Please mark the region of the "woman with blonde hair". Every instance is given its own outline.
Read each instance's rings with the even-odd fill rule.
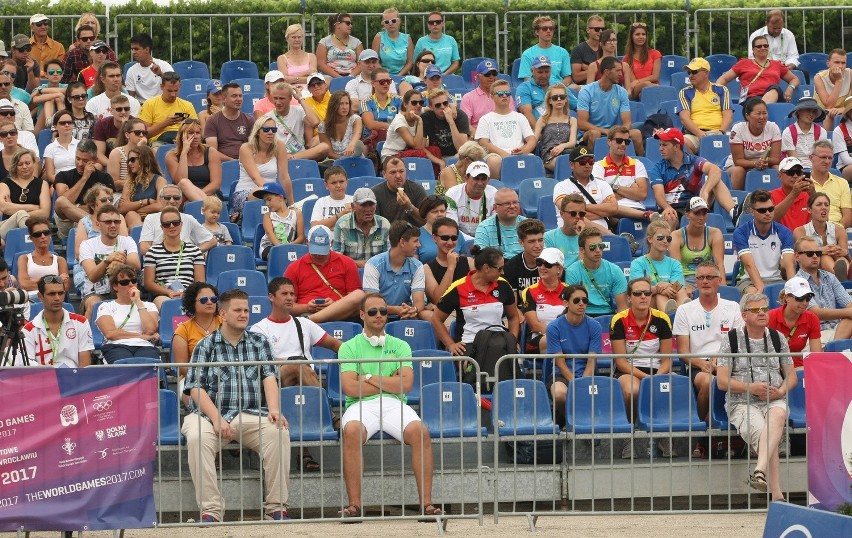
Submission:
[[[475,141],[467,141],[459,148],[457,161],[445,167],[439,174],[439,180],[435,190],[435,195],[443,195],[450,188],[456,185],[464,183],[467,167],[475,161],[484,161],[487,152],[480,144]]]
[[[119,211],[125,218],[129,228],[142,225],[145,216],[162,211],[162,206],[157,195],[167,183],[166,179],[161,175],[158,164],[153,152],[148,146],[141,145],[133,148],[129,151],[127,160],[128,172],[127,178],[118,207]]]
[[[293,202],[293,192],[288,169],[288,154],[285,144],[277,136],[278,127],[275,119],[263,116],[255,122],[247,142],[241,145],[239,152],[239,178],[231,202],[232,206],[230,220],[237,223],[241,220],[243,206],[257,188],[262,188],[266,182],[279,182],[284,188],[288,202]]]
[[[376,34],[373,39],[371,48],[379,55],[380,62],[384,68],[388,69],[391,75],[406,75],[412,67],[412,62],[414,43],[409,35],[400,31],[402,19],[397,8],[391,7],[384,10],[382,17],[382,22],[384,29]]]
[[[677,306],[689,300],[687,295],[681,263],[667,255],[669,247],[672,241],[671,229],[667,221],[660,219],[654,221],[647,227],[645,239],[648,245],[647,253],[643,256],[634,259],[631,264],[630,271],[631,278],[645,277],[651,282],[656,308],[672,315],[676,311]]]
[[[292,24],[285,29],[285,38],[288,48],[287,52],[280,54],[277,59],[277,68],[284,76],[284,81],[296,87],[296,90],[300,92],[303,86],[307,84],[307,75],[317,71],[317,58],[315,54],[304,50],[304,30],[300,24]]]
[[[135,118],[131,118],[124,122],[119,130],[113,150],[110,153],[108,159],[107,172],[113,179],[117,191],[122,192],[128,175],[127,161],[130,150],[140,145],[147,145],[147,126],[142,120]]]
[[[187,119],[182,122],[177,134],[175,148],[168,152],[165,159],[169,174],[188,201],[204,200],[208,195],[214,195],[220,190],[222,177],[222,156],[216,148],[211,148],[202,142],[202,129],[199,120]]]
[[[555,160],[557,156],[570,153],[577,143],[577,120],[570,115],[568,89],[562,84],[554,84],[548,88],[545,97],[545,112],[538,120],[535,126],[534,133],[539,142],[540,154],[546,168],[552,172],[555,168]]]

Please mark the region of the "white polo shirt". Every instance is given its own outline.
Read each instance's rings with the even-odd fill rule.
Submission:
[[[39,315],[23,327],[24,344],[31,366],[52,365],[58,367],[62,366],[75,368],[79,366],[79,353],[94,350],[91,328],[88,321],[84,316],[64,310],[63,319],[55,347],[51,344],[51,340],[44,325],[43,315]],[[16,366],[23,365],[21,358],[16,356]]]

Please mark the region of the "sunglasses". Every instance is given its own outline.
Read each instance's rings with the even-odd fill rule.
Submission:
[[[762,44],[764,45],[755,45],[754,44],[753,49],[768,49],[770,45],[766,44]]]
[[[52,234],[50,230],[44,230],[42,231],[32,232],[30,235],[31,238],[39,238],[47,236],[51,236]]]
[[[582,303],[585,304],[589,304],[589,300],[588,297],[575,297],[570,301],[574,304],[578,304]]]
[[[752,207],[752,210],[762,214],[764,214],[772,212],[775,210],[775,206],[768,206],[770,207],[756,208]]]
[[[698,74],[701,70],[689,70],[687,71],[688,75],[693,76]]]
[[[397,18],[393,18],[391,19],[383,20],[383,24],[387,26],[388,25],[390,25],[395,24],[399,22],[399,19]]]
[[[48,69],[47,72],[48,75],[62,75],[64,71],[62,70],[64,69]]]
[[[209,302],[215,305],[218,301],[218,297],[214,295],[213,296],[206,297],[208,296],[200,297],[198,299],[201,304],[206,304]]]
[[[147,136],[149,131],[145,130],[131,130],[127,133],[131,133],[137,136]],[[129,111],[129,107],[125,110]],[[116,111],[120,111],[122,110],[118,110]]]
[[[815,250],[811,250],[809,251],[800,251],[797,253],[808,257],[818,257],[822,255],[821,251]]]
[[[179,218],[178,220],[168,221],[161,221],[161,226],[164,228],[171,228],[179,226],[183,223],[182,222]]]
[[[567,99],[567,95],[565,94],[555,94],[550,97],[551,102],[552,101],[562,101]]]
[[[365,312],[369,317],[377,316],[375,315],[379,314],[383,316],[387,316],[389,310],[385,307],[377,308],[378,307],[374,307],[369,309]]]
[[[340,21],[337,23],[342,24],[352,27],[352,21],[348,20],[343,20],[345,21]]]
[[[631,142],[630,138],[625,138],[615,137],[611,140],[618,145],[619,145],[623,144],[629,146]]]
[[[27,197],[29,192],[29,188],[23,188],[19,197],[19,201],[20,203],[24,203],[27,201]]]
[[[657,241],[661,241],[666,240],[664,241],[671,242],[672,240],[672,236],[670,235],[658,235],[654,237]]]
[[[41,22],[34,23],[34,25],[40,27],[49,26],[49,21],[39,21]]]
[[[32,51],[32,47],[30,46],[26,46],[26,47],[15,49],[18,50],[19,52],[28,53]]]
[[[546,31],[554,31],[556,27],[552,26],[544,26],[546,27],[541,27],[537,28],[537,30]]]
[[[646,23],[642,22],[634,22],[632,25],[632,27],[636,28],[637,27],[645,27],[647,26]]]
[[[769,310],[769,306],[763,306],[761,307],[755,307],[747,308],[743,309],[743,312],[749,312],[754,314],[761,313],[765,313]]]
[[[0,71],[0,74],[5,75],[9,77],[13,80],[16,78],[16,72],[9,71],[5,70],[1,70],[3,71]]]
[[[570,217],[575,218],[579,217],[580,218],[585,218],[585,217],[587,213],[586,211],[566,211],[564,212],[570,216]]]
[[[458,240],[459,235],[438,235],[440,236],[436,236],[443,241],[450,241],[454,242]]]
[[[541,259],[537,259],[536,262],[536,267],[544,267],[547,269],[551,269],[557,264],[553,264]]]
[[[420,63],[434,64],[436,60],[432,59],[422,59],[421,58]]]
[[[61,120],[56,123],[57,126],[70,126],[74,125],[74,122],[71,120]]]
[[[8,87],[12,85],[12,83],[10,82],[2,82],[1,84],[0,82],[0,87]],[[0,114],[1,115],[13,115],[14,113],[10,114]]]
[[[138,157],[129,157],[127,160],[127,162],[132,164],[138,162]]]
[[[432,103],[431,106],[434,109],[442,109],[448,106],[449,102],[447,101],[443,101],[445,102]]]
[[[95,36],[87,36],[85,37],[78,37],[79,41],[84,42],[91,42],[95,40]]]
[[[498,267],[492,266],[491,267],[501,273],[503,273],[504,269],[504,265],[502,265]]]
[[[648,297],[652,296],[653,292],[650,290],[640,290],[631,292],[632,297],[641,297],[643,296]]]
[[[392,80],[388,78],[389,79],[379,79],[372,81],[375,83],[377,83],[383,85],[390,85],[392,82]]]
[[[588,245],[589,250],[593,252],[597,250],[603,251],[604,250],[606,245],[604,243],[600,243],[594,244],[594,243]]]
[[[502,98],[511,96],[511,91],[500,90],[493,93],[495,95]]]
[[[120,219],[109,219],[105,220],[100,220],[98,221],[102,224],[114,226],[120,225],[121,221]]]
[[[79,94],[77,95],[73,95],[69,96],[69,99],[74,100],[81,101],[87,99],[87,95],[85,94]]]
[[[792,169],[787,171],[783,171],[781,172],[785,174],[792,177],[799,177],[804,176],[804,171],[800,168],[795,168],[797,169]]]
[[[588,30],[591,30],[597,32],[601,32],[606,28],[604,27],[589,27]]]
[[[278,128],[277,126],[267,127],[265,126],[260,129],[265,133],[272,133],[274,134],[278,132]]]
[[[19,133],[18,132],[17,130],[11,130],[7,131],[0,131],[0,138],[4,138],[8,136],[15,136]]]
[[[798,302],[809,302],[814,296],[815,295],[809,293],[802,297],[791,296]]]
[[[594,158],[582,158],[584,159],[579,159],[575,161],[574,162],[582,166],[592,166],[594,163]]]
[[[311,87],[313,87],[320,86],[326,83],[323,81],[315,80],[308,84],[309,89]]]
[[[46,284],[63,284],[64,286],[64,282],[59,276],[55,275],[47,275],[41,278],[41,280]]]
[[[181,200],[182,196],[183,195],[162,195],[161,198],[165,201],[177,201]]]
[[[104,197],[96,199],[98,202],[103,203],[111,202],[113,200],[109,197]]]
[[[430,25],[438,25],[442,23],[443,23],[443,19],[438,19],[440,20],[429,20],[428,23]]]
[[[123,279],[117,280],[117,284],[121,286],[126,286],[131,284],[136,285],[138,281],[138,279],[134,277],[134,278]]]
[[[408,103],[412,106],[423,106],[423,101],[421,100],[412,100]]]

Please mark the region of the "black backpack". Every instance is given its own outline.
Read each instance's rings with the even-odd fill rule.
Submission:
[[[490,376],[496,376],[498,381],[514,379],[518,377],[517,360],[506,360],[501,363],[499,372],[496,371],[497,361],[504,355],[517,353],[517,340],[515,336],[501,325],[491,325],[477,333],[470,349],[470,356],[479,364],[481,372],[485,372]],[[464,373],[463,381],[475,386],[477,379],[474,371]],[[491,393],[493,387],[489,382],[482,386],[482,393]]]

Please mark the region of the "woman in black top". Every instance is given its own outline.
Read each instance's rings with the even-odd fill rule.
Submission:
[[[0,181],[0,210],[6,219],[0,225],[0,238],[4,239],[9,230],[24,226],[27,219],[32,216],[48,218],[50,211],[50,192],[44,181],[38,177],[38,161],[34,152],[28,149],[21,148],[15,154],[12,159],[8,176]]]
[[[427,295],[430,302],[437,303],[453,282],[466,276],[474,266],[469,258],[456,252],[456,248],[460,235],[457,222],[447,217],[443,217],[436,220],[432,225],[432,239],[437,246],[437,257],[424,265]]]
[[[209,195],[215,196],[219,193],[222,177],[222,155],[215,149],[209,147],[202,142],[202,132],[199,120],[189,119],[181,123],[176,140],[175,148],[167,153],[165,160],[167,169],[173,181],[182,191],[186,199],[190,201],[203,200]]]

